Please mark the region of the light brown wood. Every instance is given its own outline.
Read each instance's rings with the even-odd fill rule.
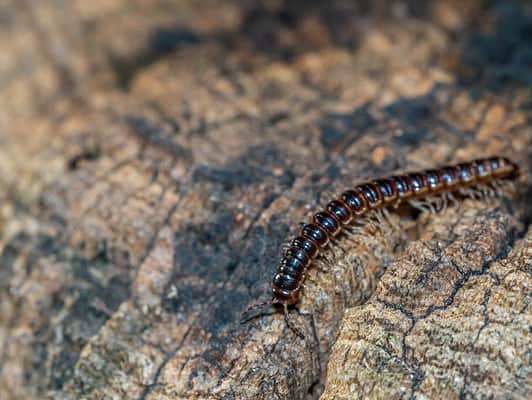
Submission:
[[[390,16],[379,7],[366,10],[340,2],[318,4],[239,2],[94,1],[90,2],[10,1],[2,8],[0,49],[0,178],[0,399],[203,399],[207,398],[292,399],[315,398],[399,398],[402,393],[430,398],[486,395],[524,397],[532,390],[523,359],[532,342],[529,330],[529,241],[531,152],[529,72],[517,53],[529,40],[519,27],[531,23],[524,9],[519,15],[443,1],[424,6],[418,18]],[[303,340],[286,325],[282,311],[240,324],[241,312],[270,298],[270,287],[283,242],[331,195],[366,179],[494,154],[509,156],[523,167],[523,175],[512,198],[462,202],[434,215],[390,212],[401,232],[384,223],[382,232],[366,223],[367,233],[345,238],[310,270],[298,312],[290,311],[290,322],[305,334]],[[502,49],[510,38],[516,42],[506,56],[494,61],[490,48]],[[503,29],[494,21],[512,17],[512,23]],[[498,344],[492,341],[498,334],[506,339]]]

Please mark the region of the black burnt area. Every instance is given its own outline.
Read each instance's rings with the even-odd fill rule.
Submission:
[[[163,299],[163,306],[168,312],[177,313],[186,313],[198,306],[198,299],[202,299],[199,303],[205,304],[212,295],[212,291],[217,289],[218,284],[225,281],[228,275],[227,271],[238,260],[237,251],[229,242],[228,238],[234,228],[234,216],[230,211],[223,213],[218,213],[216,219],[197,225],[188,225],[175,234],[174,268],[166,292],[170,291],[173,286],[177,287],[177,293],[175,297],[165,295]]]
[[[118,308],[120,304],[128,298],[130,291],[131,278],[127,266],[123,265],[120,272],[114,276],[104,285],[93,277],[88,271],[89,266],[101,272],[114,268],[115,263],[104,254],[100,254],[93,259],[88,259],[76,257],[71,261],[75,282],[83,282],[83,286],[66,288],[66,290],[77,295],[77,299],[71,307],[68,315],[63,322],[64,341],[61,352],[54,359],[52,367],[52,380],[50,385],[52,389],[60,389],[66,380],[70,378],[75,364],[79,358],[79,354],[83,346],[89,338],[98,332],[100,328]]]
[[[243,42],[251,43],[253,50],[270,58],[289,60],[307,51],[317,50],[320,44],[304,33],[304,22],[310,18],[318,21],[335,43],[352,48],[357,45],[357,36],[348,27],[353,24],[353,20],[361,10],[357,3],[353,2],[354,7],[347,4],[340,5],[336,3],[325,3],[314,0],[286,0],[267,4],[259,2],[247,8],[243,16],[239,30],[227,35],[225,41],[230,47],[239,46]],[[297,41],[292,40],[297,35]]]
[[[368,0],[360,1],[345,1],[325,2],[317,0],[282,0],[273,2],[248,2],[249,5],[243,15],[242,22],[239,30],[226,36],[226,42],[230,45],[238,44],[240,40],[250,42],[253,46],[255,52],[259,52],[268,57],[289,60],[302,53],[319,49],[325,38],[329,38],[332,43],[352,51],[358,47],[359,41],[359,30],[358,21],[363,17],[388,18],[395,18],[392,7],[387,7]],[[420,18],[430,17],[431,8],[423,3],[410,1],[405,4],[405,15]],[[310,20],[319,24],[321,29],[326,32],[325,37],[321,31],[317,32],[323,41],[313,41],[313,35],[309,35],[305,29],[305,23]],[[298,40],[292,40],[295,35]]]
[[[344,114],[327,114],[318,124],[320,131],[320,139],[323,146],[328,150],[342,150],[359,138],[368,130],[377,123],[370,113],[368,104],[352,110],[352,112]]]
[[[234,263],[236,255],[232,246],[229,244],[228,239],[234,226],[234,218],[227,216],[220,216],[217,220],[206,222],[200,225],[190,225],[176,235],[176,251],[174,261],[177,273],[186,276],[200,276],[210,282],[220,282],[225,278],[227,269]]]
[[[270,55],[275,54],[284,59],[289,59],[296,55],[299,51],[293,46],[288,45],[283,45],[280,35],[283,29],[294,30],[299,24],[303,13],[289,8],[282,8],[270,10],[260,7],[251,7],[245,14],[237,36],[232,35],[227,37],[227,42],[234,46],[238,45],[236,40],[241,40],[240,37],[251,42],[256,50]]]
[[[205,43],[213,43],[229,51],[250,48],[254,52],[270,59],[290,61],[300,54],[311,51],[315,51],[327,44],[326,38],[335,45],[353,51],[358,47],[360,34],[359,20],[366,17],[385,18],[395,18],[393,8],[383,6],[380,2],[362,1],[345,1],[325,2],[317,0],[283,0],[274,2],[254,1],[242,2],[240,23],[224,31],[212,34],[196,31],[193,24],[164,25],[154,28],[150,33],[143,48],[131,56],[125,57],[111,55],[111,63],[116,73],[118,86],[127,91],[136,74],[168,55],[177,52],[183,48],[201,45]],[[405,15],[418,18],[430,18],[431,7],[419,2],[407,1],[405,5]],[[319,24],[319,28],[309,34],[307,21],[312,21],[310,25]],[[96,28],[87,22],[85,30],[91,31]]]
[[[417,146],[425,143],[425,139],[428,134],[428,129],[422,128],[409,127],[401,131],[400,134],[395,135],[393,139],[394,143],[399,146]]]
[[[194,32],[178,26],[163,26],[153,29],[148,38],[146,45],[141,51],[128,58],[111,57],[111,63],[117,76],[117,86],[127,91],[131,83],[138,71],[144,69],[157,62],[160,58],[181,48],[199,44],[205,40],[202,36]]]
[[[238,320],[238,315],[244,311],[250,297],[248,290],[256,289],[257,282],[261,286],[254,292],[258,296],[264,289],[262,283],[269,282],[270,276],[275,270],[280,242],[278,238],[286,236],[289,227],[280,223],[274,223],[274,230],[282,230],[282,234],[270,234],[261,226],[256,226],[247,231],[245,240],[230,244],[228,238],[234,226],[226,217],[220,216],[215,220],[201,225],[189,225],[176,234],[176,245],[174,259],[174,271],[166,288],[168,293],[172,287],[177,287],[177,294],[173,296],[164,295],[163,306],[170,313],[188,313],[200,304],[213,304],[201,319],[200,324],[205,330],[213,332],[228,324]],[[241,243],[246,243],[244,248],[239,247]],[[198,304],[198,298],[203,300]]]
[[[243,152],[239,157],[229,160],[224,166],[216,167],[205,165],[200,165],[194,170],[192,179],[196,182],[209,182],[221,185],[225,190],[229,191],[239,187],[244,187],[266,181],[268,177],[275,179],[282,188],[287,188],[291,186],[295,178],[289,167],[289,157],[272,144],[266,144],[253,147]],[[279,176],[275,176],[272,171],[277,168],[281,168],[284,172]]]
[[[212,306],[199,323],[205,330],[216,331],[227,324],[238,320],[238,315],[249,301],[248,290],[258,282],[269,282],[269,276],[265,280],[265,272],[273,271],[278,260],[265,262],[263,255],[266,251],[277,252],[280,244],[279,238],[286,237],[289,228],[282,223],[283,219],[272,217],[273,225],[267,227],[272,233],[265,232],[265,227],[253,223],[244,234],[242,240],[236,241],[229,240],[234,229],[239,229],[235,221],[235,210],[231,206],[234,200],[228,190],[261,182],[267,182],[275,188],[291,186],[294,178],[290,171],[278,177],[271,171],[276,168],[288,169],[288,158],[273,145],[261,145],[246,150],[239,157],[230,160],[222,167],[216,168],[205,166],[199,166],[192,172],[192,181],[196,183],[208,182],[213,184],[209,190],[209,200],[202,203],[201,207],[209,209],[213,214],[212,219],[200,224],[189,224],[175,234],[174,269],[163,298],[163,306],[169,313],[186,313],[202,304],[212,302]],[[266,195],[258,211],[258,215],[269,206],[276,197],[273,192]],[[169,294],[177,287],[176,295]],[[232,301],[226,302],[227,297]]]
[[[133,133],[145,143],[149,145],[154,146],[162,150],[176,159],[180,159],[186,161],[191,161],[192,157],[191,152],[177,142],[175,133],[165,131],[164,129],[154,123],[149,121],[145,118],[137,116],[128,116],[126,119],[127,124],[129,125]]]
[[[200,324],[203,329],[212,333],[207,349],[203,355],[204,359],[217,367],[219,358],[225,353],[226,346],[230,340],[231,336],[224,333],[228,331],[240,331],[240,319],[251,299],[262,299],[258,301],[266,301],[271,300],[271,283],[282,255],[279,250],[282,238],[287,236],[289,228],[283,221],[286,219],[279,215],[273,215],[266,228],[259,226],[252,229],[247,237],[246,246],[241,252],[237,263],[242,267],[237,269],[226,279],[230,279],[225,289],[217,289],[211,296],[216,299],[214,308],[201,319]]]
[[[433,94],[434,94],[432,90],[429,94],[412,98],[399,98],[398,100],[387,106],[383,110],[386,116],[387,117],[397,119],[402,122],[410,124],[415,124],[428,119],[432,116],[432,111],[431,106],[435,104],[436,100]]]
[[[342,170],[340,166],[336,162],[332,161],[327,167],[325,174],[330,181],[334,181],[339,179],[342,175]]]
[[[9,290],[12,276],[13,277],[14,272],[14,264],[18,258],[23,253],[25,248],[27,248],[30,242],[30,236],[23,232],[18,233],[6,243],[0,255],[0,291],[3,292]]]
[[[438,100],[436,98],[438,91],[443,88],[437,84],[428,94],[412,98],[400,98],[382,109],[385,118],[389,120],[397,121],[398,126],[393,136],[393,143],[398,146],[418,146],[430,140],[431,132],[431,127],[439,123],[437,115]]]
[[[491,8],[494,16],[490,33],[480,33],[475,27],[461,36],[466,38],[462,41],[460,53],[460,62],[456,71],[460,81],[464,86],[477,85],[496,91],[502,90],[508,87],[521,85],[532,86],[532,16],[528,7],[528,10],[518,2],[496,1]]]
[[[68,160],[67,165],[68,170],[75,170],[79,168],[84,162],[97,160],[102,155],[101,149],[98,145],[93,147],[88,147],[83,149],[77,154],[72,157]]]
[[[389,176],[391,172],[400,169],[404,166],[404,160],[401,159],[399,155],[396,157],[386,157],[378,163],[374,163],[375,167],[375,176]]]
[[[319,20],[337,44],[353,49],[357,43],[357,35],[351,27],[354,18],[368,12],[368,7],[360,7],[357,2],[340,4],[326,4],[315,0],[307,1],[301,0],[289,1],[285,0],[266,4],[261,1],[253,1],[242,5],[242,14],[241,23],[226,31],[210,35],[196,31],[192,28],[181,25],[167,25],[154,28],[149,35],[143,48],[131,56],[125,57],[111,56],[111,64],[116,73],[118,86],[127,91],[136,74],[158,61],[162,58],[183,48],[200,45],[204,43],[214,43],[229,50],[252,46],[254,52],[272,59],[289,60],[301,53],[317,49],[320,45],[308,39],[302,29],[304,20],[311,17]],[[285,40],[297,34],[298,40]],[[85,30],[94,30],[88,23]]]
[[[228,290],[223,291],[223,295],[218,297],[219,299],[212,312],[213,321],[221,322],[224,324],[231,323],[239,319],[240,314],[245,310],[245,307],[248,302],[248,296],[244,294],[244,292],[231,288]],[[213,328],[210,324],[209,328]]]
[[[272,278],[282,258],[281,247],[283,241],[288,235],[290,227],[286,223],[286,216],[274,214],[270,219],[266,227],[257,226],[249,235],[249,242],[244,250],[241,262],[246,268],[238,272],[238,278],[246,289],[248,290],[252,298],[258,298],[262,296],[269,298],[269,290]]]
[[[6,243],[0,255],[0,291],[8,290],[10,286],[10,281],[14,273],[14,263],[21,258],[25,260],[24,268],[26,277],[32,272],[35,265],[40,258],[52,255],[57,251],[54,242],[54,238],[44,235],[38,235],[33,236],[25,232],[19,232]]]
[[[108,249],[105,245],[101,246],[102,251],[93,258],[65,254],[64,249],[54,236],[39,234],[32,235],[22,232],[14,236],[4,247],[0,255],[0,291],[8,290],[13,272],[14,263],[18,260],[25,260],[22,266],[27,277],[38,268],[45,268],[44,264],[39,264],[41,260],[49,258],[51,262],[65,265],[72,277],[60,290],[54,293],[50,302],[40,304],[40,314],[50,316],[41,326],[36,326],[35,340],[32,344],[32,354],[31,367],[24,372],[24,380],[27,385],[39,385],[41,381],[37,373],[48,366],[49,344],[53,343],[56,330],[59,329],[63,335],[60,353],[53,356],[50,382],[47,387],[39,390],[60,389],[70,377],[81,350],[88,338],[95,334],[124,300],[128,297],[131,280],[129,263],[125,255]],[[59,326],[51,326],[50,322],[54,316],[64,312],[67,297],[76,299],[67,311],[66,317],[62,319]],[[99,271],[98,276],[108,271],[115,271],[109,281],[104,284],[89,272],[89,268]]]
[[[32,249],[26,257],[26,263],[25,267],[28,273],[39,267],[38,261],[44,257],[49,257],[55,262],[69,266],[72,279],[62,287],[60,291],[54,293],[50,303],[42,305],[41,314],[52,316],[63,312],[66,298],[73,297],[77,300],[68,309],[66,317],[61,320],[61,326],[49,326],[50,319],[37,329],[35,342],[32,344],[34,357],[32,361],[32,369],[25,374],[26,383],[30,384],[34,379],[35,372],[43,369],[47,366],[48,345],[53,339],[56,329],[60,329],[63,335],[60,353],[53,356],[51,371],[51,378],[48,389],[61,389],[71,376],[74,367],[79,357],[80,351],[90,337],[95,334],[117,308],[129,295],[131,280],[129,264],[125,255],[111,252],[104,246],[104,251],[90,259],[79,256],[67,256],[54,237],[39,235],[33,237],[25,237],[26,243],[33,243]],[[98,275],[103,274],[107,271],[116,270],[112,277],[104,284],[89,272],[89,268],[99,271]]]
[[[208,223],[188,226],[176,234],[176,245],[174,259],[174,270],[167,287],[167,294],[163,296],[163,308],[170,313],[188,315],[195,310],[201,310],[201,316],[196,322],[202,330],[212,335],[203,358],[217,366],[216,360],[223,355],[225,347],[231,335],[224,334],[229,330],[240,329],[239,320],[252,298],[271,298],[270,290],[271,278],[280,259],[279,247],[282,239],[288,232],[288,226],[282,222],[285,218],[273,215],[266,227],[258,225],[251,228],[245,235],[245,239],[231,244],[227,239],[233,227],[224,216]],[[174,296],[168,296],[173,286],[177,289]]]
[[[160,27],[153,30],[149,39],[149,46],[152,50],[154,55],[160,55],[174,51],[181,46],[199,44],[202,40],[202,38],[193,32],[175,27]]]

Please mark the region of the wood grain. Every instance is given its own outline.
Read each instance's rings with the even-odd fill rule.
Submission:
[[[247,398],[282,399],[354,397],[475,397],[488,393],[525,397],[532,390],[528,374],[520,365],[509,338],[518,337],[523,356],[532,343],[526,331],[529,315],[529,246],[531,147],[530,76],[526,56],[531,20],[526,6],[491,7],[447,1],[394,10],[355,3],[235,2],[98,1],[89,3],[48,0],[37,3],[7,1],[1,16],[1,44],[6,61],[0,72],[0,398],[106,399]],[[325,259],[310,271],[299,311],[290,312],[291,321],[306,335],[302,340],[287,327],[281,312],[240,324],[241,312],[270,298],[270,283],[285,240],[296,232],[298,225],[334,193],[365,179],[498,153],[513,158],[524,171],[515,197],[491,201],[469,201],[438,214],[391,213],[404,232],[387,229],[342,241],[334,260]],[[361,368],[359,345],[375,348]],[[379,341],[379,331],[389,332],[391,350]],[[446,392],[441,382],[459,382]],[[344,361],[342,350],[353,349]],[[500,334],[508,341],[492,342]],[[504,302],[511,293],[516,303]]]

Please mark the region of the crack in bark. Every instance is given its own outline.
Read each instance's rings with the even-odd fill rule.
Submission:
[[[489,319],[488,310],[488,304],[490,300],[491,296],[491,288],[489,288],[485,290],[483,302],[482,305],[482,309],[483,323],[479,329],[475,338],[472,345],[475,346],[477,343],[483,330],[487,327],[490,321]]]
[[[448,297],[439,305],[430,305],[425,312],[416,318],[413,312],[405,308],[402,304],[398,304],[380,300],[377,301],[382,304],[387,308],[398,311],[406,317],[410,322],[410,328],[402,335],[402,355],[401,359],[404,364],[411,373],[412,384],[410,394],[410,400],[415,399],[415,395],[421,384],[424,378],[423,368],[412,360],[408,360],[408,347],[406,344],[406,340],[415,327],[418,321],[428,318],[433,312],[444,310],[452,305],[458,293],[471,278],[490,274],[489,270],[492,264],[503,259],[507,256],[510,247],[513,246],[515,234],[510,231],[509,238],[501,246],[498,253],[491,259],[485,261],[480,270],[469,270],[461,273],[461,275],[455,282]],[[483,303],[483,313],[485,320],[483,325],[479,330],[474,343],[476,343],[482,330],[486,327],[489,322],[487,311],[487,307],[491,294],[491,289],[487,289],[485,293]],[[442,258],[441,248],[438,246],[437,256],[439,255],[438,262],[430,264],[430,269],[434,270]],[[454,232],[446,243],[446,247],[452,244],[456,239]],[[454,262],[450,262],[459,272],[460,270]],[[452,233],[457,223],[456,222],[451,230]],[[463,379],[467,379],[466,373]],[[461,391],[465,390],[465,382],[464,387]]]
[[[157,371],[152,383],[144,389],[142,394],[139,400],[145,400],[152,390],[157,386],[160,375],[166,364],[174,357],[178,350],[177,349],[169,354],[161,364],[157,367]],[[275,196],[270,196],[262,206],[250,223],[245,232],[242,240],[244,243],[256,224],[260,219],[260,217],[264,214],[279,195]],[[202,304],[202,308],[193,319],[190,324],[187,333],[193,327],[198,319],[202,314],[203,310],[208,309],[217,299],[213,296],[208,302]],[[222,285],[223,289],[231,280],[231,276],[238,267],[239,269],[241,258],[240,254],[235,262],[236,266],[233,270],[229,271],[228,275]],[[191,376],[189,376],[189,381],[187,386],[191,387]],[[224,373],[220,369],[220,374]],[[243,347],[246,342],[242,343]],[[231,368],[226,372],[229,373]],[[209,389],[209,394],[213,394],[210,391]]]
[[[191,332],[194,325],[195,324],[191,323],[184,334],[181,340],[178,344],[175,349],[171,350],[170,352],[166,352],[165,356],[162,362],[158,365],[155,373],[151,383],[146,385],[137,400],[145,400],[155,386],[159,384],[159,379],[162,372],[164,368],[167,364],[177,353],[184,345],[186,340]]]

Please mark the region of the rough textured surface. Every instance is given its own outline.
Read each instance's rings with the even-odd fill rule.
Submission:
[[[532,231],[528,231],[524,238],[514,242],[517,223],[500,207],[483,209],[466,206],[455,212],[446,213],[445,222],[438,216],[432,220],[419,240],[413,242],[383,277],[371,299],[361,307],[347,310],[338,339],[333,348],[329,365],[327,384],[323,399],[364,398],[528,398],[532,389],[532,365],[529,360],[532,347],[532,313],[530,309],[532,297]]]
[[[352,2],[248,2],[92,1],[5,1],[0,2],[0,51],[0,189],[0,399],[59,399],[292,398],[350,396],[372,387],[376,396],[388,397],[398,393],[446,397],[444,382],[457,382],[452,389],[476,397],[489,390],[524,398],[530,391],[529,350],[530,283],[525,234],[530,218],[531,130],[530,11],[520,4],[487,6],[471,2],[399,3],[391,8]],[[309,274],[299,314],[294,309],[289,317],[306,336],[302,341],[286,325],[281,312],[239,324],[240,314],[250,306],[269,299],[269,286],[282,243],[329,194],[366,178],[496,153],[509,155],[524,168],[517,196],[490,204],[470,201],[435,216],[393,213],[393,218],[409,236],[387,229],[344,241],[335,261],[323,259]],[[357,375],[344,374],[342,363],[357,362],[357,345],[380,346]],[[328,358],[346,308],[347,312],[329,369]],[[390,333],[390,348],[380,342],[379,329]],[[344,361],[338,352],[350,346],[354,349]]]

